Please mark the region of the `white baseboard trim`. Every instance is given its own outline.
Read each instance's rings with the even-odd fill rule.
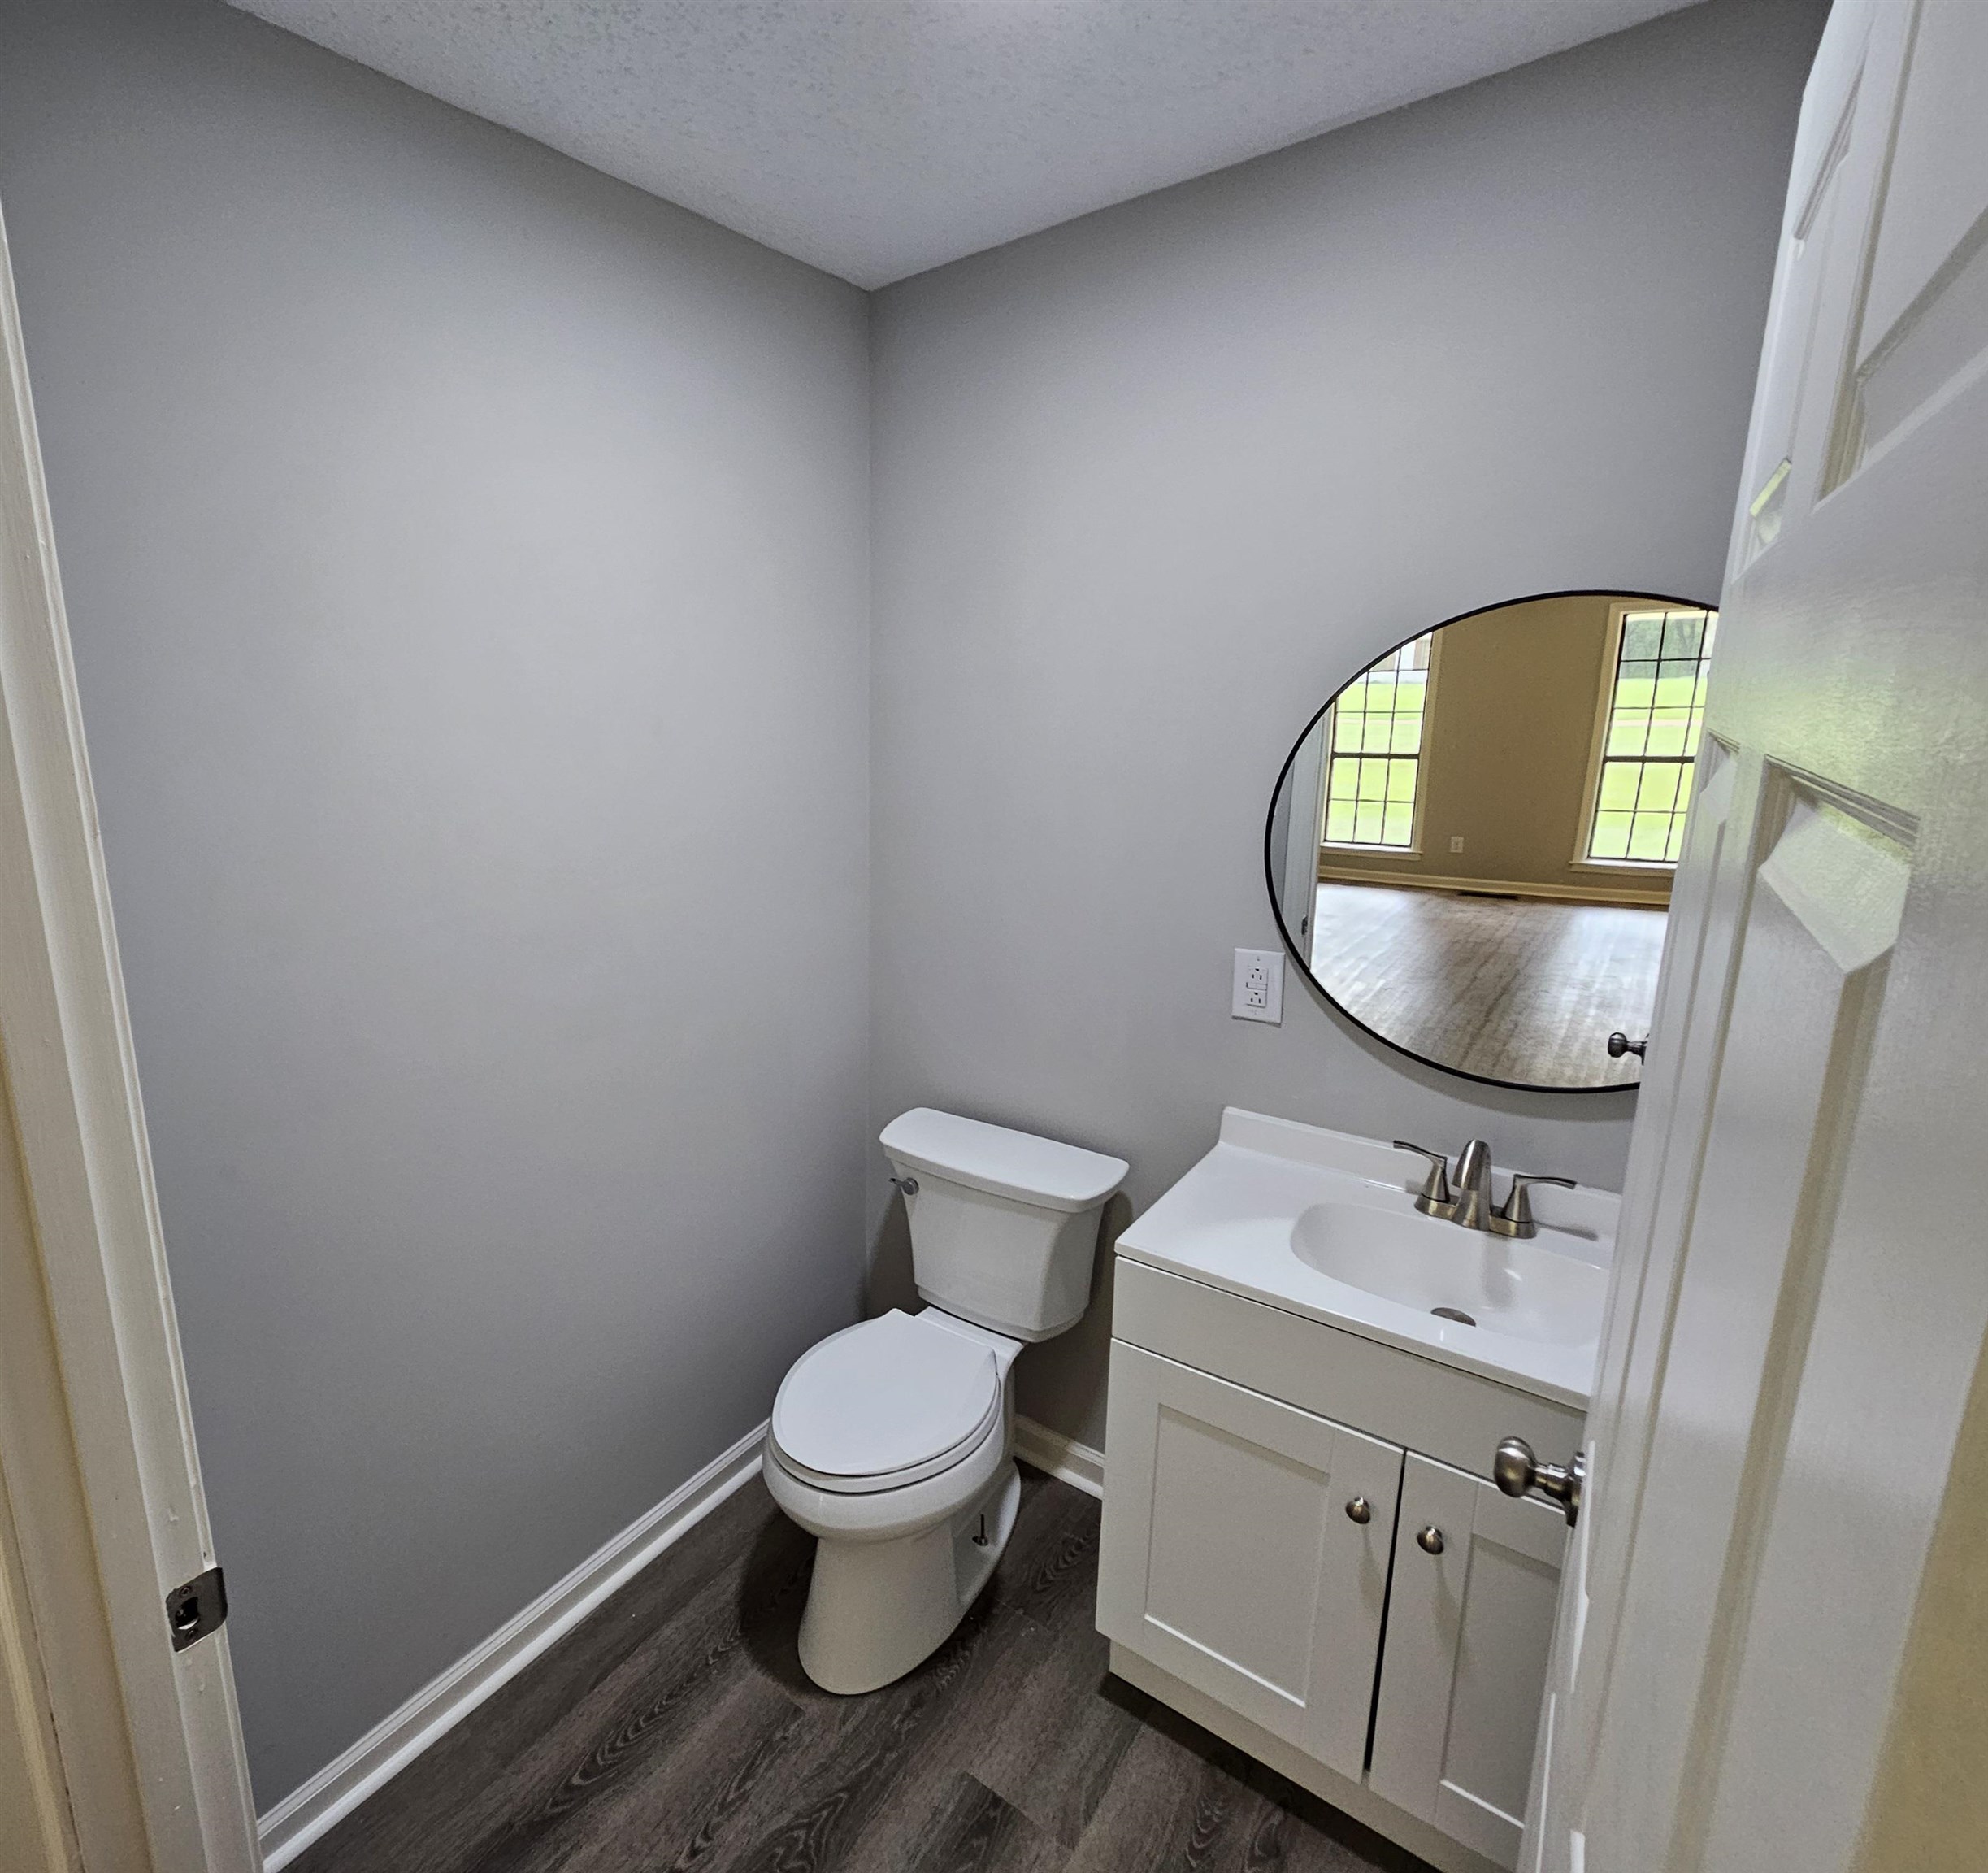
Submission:
[[[426,1686],[328,1765],[258,1819],[265,1873],[276,1873],[575,1625],[758,1471],[766,1424],[753,1429]]]
[[[1020,1460],[1100,1500],[1104,1492],[1104,1454],[1019,1414],[1015,1419],[1016,1454]]]
[[[1541,884],[1513,880],[1391,871],[1382,867],[1336,866],[1320,873],[1319,882],[1380,884],[1469,894],[1551,899],[1569,902],[1616,904],[1647,907],[1668,907],[1669,888],[1657,889],[1635,881],[1635,873],[1613,872],[1604,863],[1592,865],[1593,876],[1560,884]],[[1573,869],[1582,871],[1590,862],[1575,861]]]

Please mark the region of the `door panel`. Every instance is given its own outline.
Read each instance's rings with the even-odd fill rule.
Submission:
[[[1569,1707],[1556,1727],[1563,1736],[1588,1736],[1583,1711],[1599,1707],[1613,1660],[1616,1611],[1631,1555],[1644,1483],[1653,1405],[1666,1355],[1684,1228],[1705,1145],[1703,1126],[1669,1123],[1677,1109],[1703,1114],[1730,1005],[1738,927],[1754,873],[1748,855],[1760,772],[1730,748],[1708,737],[1677,879],[1652,1028],[1653,1041],[1626,1184],[1623,1216],[1586,1444],[1589,1510],[1573,1544],[1577,1559],[1562,1609],[1550,1694]],[[1558,1814],[1555,1803],[1578,1779],[1552,1780],[1549,1758],[1541,1762],[1539,1815]],[[1586,1647],[1591,1607],[1598,1642],[1591,1655]],[[1619,1507],[1608,1515],[1595,1511],[1604,1496]]]
[[[1560,1511],[1538,1502],[1507,1499],[1490,1484],[1410,1453],[1406,1458],[1369,1782],[1375,1792],[1508,1867],[1517,1862],[1567,1532]],[[1429,1554],[1417,1538],[1431,1529],[1440,1537],[1439,1552]]]
[[[1849,163],[1856,132],[1869,118],[1860,111],[1869,18],[1860,34],[1839,35],[1825,45],[1811,79],[1795,156],[1789,221],[1781,252],[1743,486],[1747,518],[1735,534],[1742,564],[1774,541],[1785,517],[1791,476],[1805,415],[1812,429],[1817,419],[1805,395],[1814,379],[1821,322],[1830,299],[1825,283],[1856,265],[1856,216],[1843,205],[1871,159]]]
[[[1852,311],[1869,267],[1871,206],[1882,185],[1890,148],[1890,113],[1911,34],[1911,8],[1871,0],[1841,0],[1824,41],[1805,97],[1750,437],[1729,577],[1775,542],[1790,515],[1806,513],[1825,490],[1840,411]]]
[[[1956,1579],[1988,1480],[1949,1463],[1988,1441],[1988,1388],[1978,1388],[1988,1311],[1975,1175],[1988,1125],[1988,130],[1979,103],[1988,11],[1954,1],[1838,0],[1806,102],[1708,711],[1708,733],[1733,754],[1733,798],[1717,854],[1695,819],[1677,901],[1704,886],[1700,928],[1674,919],[1629,1180],[1592,1430],[1586,1600],[1562,1610],[1539,1852],[1543,1869],[1653,1873],[1973,1866],[1988,1710],[1902,1663],[1988,1642],[1980,1595],[1921,1598],[1921,1583]]]
[[[63,1761],[24,1569],[18,1553],[5,1476],[0,1473],[0,1841],[6,1844],[7,1873],[69,1873],[81,1862]]]
[[[1983,74],[1988,72],[1988,7],[1934,0],[1914,10],[1894,9],[1911,20],[1901,98],[1886,163],[1883,214],[1873,218],[1869,260],[1837,418],[1838,441],[1830,485],[1840,485],[1895,436],[1911,418],[1979,364],[1988,336],[1988,214],[1984,213],[1981,178],[1988,174],[1988,111],[1983,108]]]
[[[1730,1706],[1728,1676],[1752,1601],[1760,1532],[1756,1514],[1781,1461],[1791,1386],[1799,1384],[1820,1266],[1827,1255],[1836,1168],[1860,1103],[1865,1063],[1906,893],[1907,854],[1894,840],[1773,773],[1766,805],[1782,828],[1758,867],[1739,936],[1740,958],[1684,1253],[1634,1559],[1624,1588],[1621,1674],[1643,1688],[1634,1702],[1613,1701],[1601,1742],[1627,1773],[1597,1788],[1636,1833],[1658,1825],[1656,1810],[1704,1799],[1692,1790],[1715,1761]]]
[[[1362,1774],[1402,1458],[1400,1449],[1118,1341],[1113,1342],[1107,1436],[1112,1465],[1100,1554],[1098,1627],[1109,1636],[1353,1780]],[[1354,1497],[1365,1498],[1366,1519],[1356,1523],[1346,1509]]]
[[[1615,1440],[1630,1384],[1626,1354],[1649,1281],[1668,1272],[1650,1261],[1657,1205],[1673,1135],[1668,1120],[1682,1091],[1691,1085],[1685,1063],[1695,1066],[1704,1056],[1708,1026],[1724,1019],[1735,902],[1732,887],[1744,878],[1725,866],[1729,830],[1737,825],[1741,837],[1751,819],[1752,788],[1740,797],[1742,765],[1734,751],[1709,737],[1697,763],[1698,782],[1672,897],[1652,1035],[1662,1032],[1665,1044],[1652,1047],[1639,1100],[1639,1115],[1648,1120],[1636,1134],[1627,1176],[1625,1208],[1638,1227],[1633,1237],[1618,1234],[1608,1302],[1599,1349],[1597,1383],[1586,1424],[1591,1480],[1598,1474],[1593,1447]]]
[[[59,1358],[35,1240],[31,1193],[17,1149],[11,1097],[0,1071],[0,1869],[15,1873],[11,1853],[37,1840],[50,1866],[140,1867],[147,1864],[143,1810],[87,1505],[70,1426]]]

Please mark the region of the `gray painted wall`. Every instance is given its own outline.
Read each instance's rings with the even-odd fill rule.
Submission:
[[[866,968],[867,306],[858,291],[205,0],[9,2],[0,7],[0,163],[202,1452],[232,1601],[235,1655],[258,1798],[269,1806],[759,1419],[792,1357],[857,1313],[862,1280]]]
[[[1565,584],[1716,589],[1799,89],[1821,13],[1804,0],[1727,0],[925,276],[866,302],[853,289],[204,0],[0,0],[0,158],[203,1458],[235,1601],[235,1653],[259,1797],[267,1806],[759,1418],[792,1357],[857,1310],[867,1231],[874,1303],[904,1295],[905,1243],[870,1139],[892,1112],[927,1101],[1123,1152],[1143,1206],[1205,1148],[1227,1100],[1379,1135],[1492,1136],[1505,1157],[1608,1183],[1620,1175],[1630,1102],[1478,1093],[1366,1043],[1291,983],[1282,1030],[1228,1020],[1230,950],[1276,941],[1261,883],[1261,816],[1287,743],[1342,677],[1417,625],[1487,601]],[[1100,1441],[1104,1307],[1022,1365],[1026,1409]]]
[[[880,293],[875,313],[872,1117],[923,1102],[1033,1128],[1130,1158],[1131,1202],[1143,1208],[1211,1144],[1223,1104],[1452,1148],[1482,1132],[1505,1161],[1611,1185],[1620,1180],[1634,1096],[1503,1095],[1422,1069],[1359,1036],[1289,978],[1281,1029],[1230,1019],[1231,950],[1278,944],[1262,876],[1264,817],[1280,763],[1315,707],[1348,675],[1414,629],[1469,607],[1554,587],[1620,587],[1717,596],[1756,368],[1800,89],[1823,14],[1804,0],[1716,2],[922,276]],[[1106,1307],[1022,1362],[1023,1409],[1092,1443],[1101,1442]],[[877,1299],[903,1292],[905,1243],[876,1165],[870,1193]]]

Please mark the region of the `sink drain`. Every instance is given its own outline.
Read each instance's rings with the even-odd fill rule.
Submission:
[[[1446,1306],[1437,1306],[1430,1310],[1434,1315],[1458,1323],[1475,1327],[1478,1323],[1474,1317],[1459,1309]]]

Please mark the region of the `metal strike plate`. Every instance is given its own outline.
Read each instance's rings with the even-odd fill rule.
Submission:
[[[172,1646],[176,1651],[184,1650],[220,1627],[225,1620],[228,1609],[223,1571],[218,1565],[171,1591],[166,1597],[165,1608]]]

